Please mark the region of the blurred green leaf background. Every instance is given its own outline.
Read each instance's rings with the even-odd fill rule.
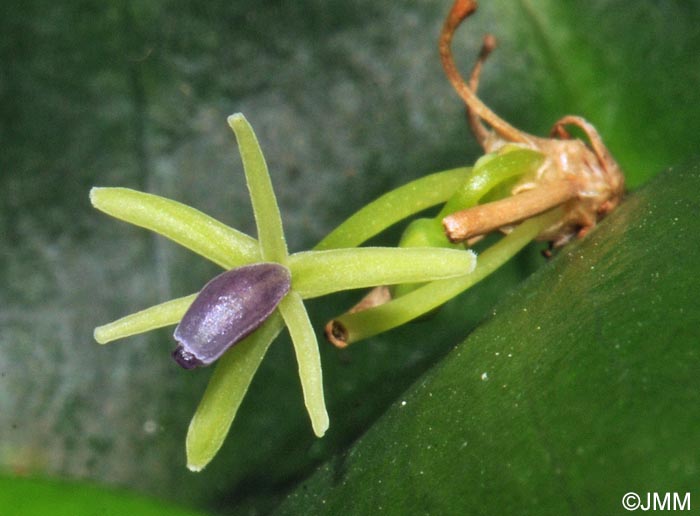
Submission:
[[[491,313],[494,304],[543,263],[536,246],[472,291],[449,304],[431,321],[410,325],[342,351],[323,346],[322,355],[332,429],[322,441],[313,437],[303,407],[291,346],[282,338],[270,349],[220,455],[204,473],[192,474],[184,468],[184,433],[211,371],[181,372],[168,356],[174,342],[167,330],[100,347],[92,339],[92,327],[163,300],[195,291],[217,272],[216,267],[162,239],[105,217],[91,209],[87,194],[91,185],[133,187],[186,202],[243,231],[253,232],[254,224],[237,150],[224,118],[243,111],[255,129],[268,160],[292,252],[309,248],[353,211],[387,190],[426,173],[473,162],[481,153],[466,128],[463,106],[442,75],[435,43],[450,1],[373,2],[368,0],[276,2],[268,1],[49,2],[30,1],[3,6],[0,18],[0,355],[0,469],[8,475],[49,477],[101,484],[212,512],[265,513],[323,461],[344,450],[368,429],[409,386]],[[634,188],[697,152],[700,134],[694,127],[700,108],[700,4],[678,0],[595,0],[585,3],[568,0],[486,0],[456,37],[455,50],[462,70],[470,68],[485,32],[496,34],[501,45],[486,64],[480,95],[493,109],[519,128],[541,135],[563,114],[580,114],[597,126]],[[308,303],[316,328],[356,300],[354,293]],[[695,239],[690,237],[668,252],[697,254]],[[377,241],[392,244],[398,235],[392,232]]]

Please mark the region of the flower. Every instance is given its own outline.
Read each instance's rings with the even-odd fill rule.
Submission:
[[[329,419],[324,400],[321,361],[316,337],[302,300],[343,290],[395,284],[428,282],[470,274],[477,260],[471,251],[425,247],[407,248],[353,248],[394,222],[449,197],[450,184],[441,195],[428,194],[425,188],[416,190],[415,196],[428,198],[398,213],[388,212],[373,225],[333,232],[320,244],[321,250],[288,254],[280,213],[262,152],[252,128],[242,114],[234,114],[227,119],[237,138],[256,220],[258,240],[213,219],[195,209],[165,198],[124,188],[92,188],[90,198],[96,208],[112,216],[159,233],[211,260],[230,272],[216,278],[201,292],[162,303],[95,329],[95,338],[100,344],[180,322],[191,305],[199,316],[230,309],[206,298],[210,284],[227,289],[228,295],[250,280],[250,268],[289,271],[290,281],[271,287],[277,299],[261,308],[260,303],[266,292],[256,292],[244,304],[248,313],[242,326],[227,327],[226,345],[236,344],[222,355],[190,424],[186,441],[188,468],[197,472],[205,467],[221,447],[245,393],[270,344],[284,327],[288,328],[295,350],[305,403],[314,433],[321,438],[329,427]],[[207,365],[219,357],[216,352],[203,358],[183,355],[179,350],[200,352],[205,344],[196,324],[188,329],[189,318],[175,332],[181,347],[175,353],[179,363],[187,365]],[[270,289],[261,279],[252,289]],[[216,324],[226,323],[225,315],[216,314]],[[414,183],[426,184],[425,178]]]

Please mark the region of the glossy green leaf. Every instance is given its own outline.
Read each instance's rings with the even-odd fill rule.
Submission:
[[[90,484],[46,479],[18,478],[0,475],[0,507],[7,515],[28,516],[96,516],[124,516],[204,516],[202,512],[180,508],[170,503]]]
[[[697,337],[700,320],[696,295],[700,285],[700,269],[697,218],[700,208],[700,166],[697,162],[668,171],[628,198],[623,206],[583,241],[566,248],[551,263],[527,280],[494,310],[494,316],[444,358],[394,404],[387,414],[344,456],[326,465],[289,498],[277,514],[376,514],[383,510],[403,514],[624,514],[620,501],[630,490],[645,497],[647,492],[694,492],[697,488],[697,427],[700,416],[700,354]]]

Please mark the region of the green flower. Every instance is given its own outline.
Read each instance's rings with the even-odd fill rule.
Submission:
[[[322,372],[317,340],[302,300],[343,290],[385,285],[430,282],[469,275],[476,265],[475,255],[470,251],[424,247],[398,248],[354,248],[367,239],[397,221],[425,208],[447,200],[457,185],[463,182],[466,169],[458,169],[428,176],[394,192],[391,199],[399,201],[388,211],[388,205],[376,205],[381,213],[371,224],[363,223],[364,216],[332,233],[320,244],[321,250],[288,254],[281,217],[263,155],[252,128],[241,114],[235,114],[227,119],[237,138],[256,220],[258,240],[223,224],[192,208],[162,197],[123,188],[92,188],[90,195],[93,206],[107,214],[158,233],[209,259],[228,270],[250,264],[265,262],[279,264],[290,271],[291,287],[270,317],[256,330],[227,351],[219,361],[190,425],[186,441],[188,467],[195,472],[204,468],[221,447],[244,395],[270,344],[283,328],[287,327],[294,345],[305,403],[314,433],[322,437],[330,424],[324,401]],[[154,329],[178,323],[197,296],[193,294],[157,305],[95,329],[95,339],[101,344]],[[421,314],[422,307],[409,308],[410,319]]]

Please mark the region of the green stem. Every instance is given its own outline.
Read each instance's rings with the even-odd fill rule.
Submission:
[[[532,174],[540,167],[544,160],[544,154],[530,149],[517,148],[513,149],[507,149],[496,155],[487,155],[481,158],[474,166],[474,171],[447,202],[436,218],[440,220],[451,213],[476,206],[488,193],[510,180],[515,180],[528,174]]]
[[[441,221],[446,215],[475,206],[488,195],[501,194],[510,195],[508,185],[529,174],[534,174],[543,162],[544,156],[536,151],[515,147],[507,147],[496,153],[488,154],[479,159],[471,172],[434,218],[422,218],[413,220],[405,229],[399,243],[399,247],[429,246],[447,248],[463,247],[463,244],[453,244],[447,238]],[[403,297],[421,286],[417,283],[409,284],[403,283],[395,286],[391,294],[396,298]]]
[[[382,305],[362,311],[344,314],[333,321],[333,333],[347,344],[361,340],[404,324],[436,308],[475,284],[493,272],[516,254],[546,228],[561,218],[562,211],[558,208],[539,216],[523,222],[508,235],[482,253],[478,258],[476,268],[472,273],[456,278],[431,282],[403,296]]]
[[[464,181],[472,167],[461,167],[450,170],[431,174],[410,182],[387,193],[360,209],[324,238],[315,248],[319,250],[354,247],[359,245],[401,220],[433,206],[437,205],[446,201]]]

